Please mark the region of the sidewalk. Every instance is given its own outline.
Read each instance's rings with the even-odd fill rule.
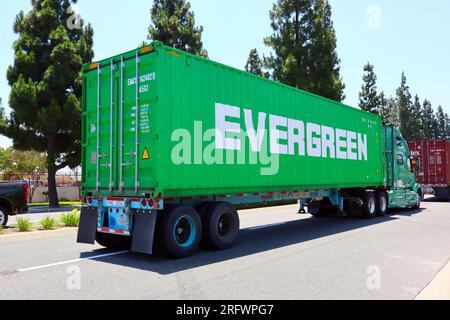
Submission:
[[[446,265],[431,282],[416,298],[416,300],[450,300],[450,260]]]

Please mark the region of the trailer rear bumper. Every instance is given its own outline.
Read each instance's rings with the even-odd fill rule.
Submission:
[[[131,251],[139,253],[152,254],[155,230],[156,224],[157,210],[145,208],[134,209],[133,200],[124,199],[122,200],[107,200],[92,202],[82,207],[77,239],[77,243],[90,244],[95,245],[97,234],[109,234],[112,236],[125,237],[131,238]]]

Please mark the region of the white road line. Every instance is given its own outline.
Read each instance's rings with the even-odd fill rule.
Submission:
[[[100,255],[90,257],[82,258],[71,260],[54,263],[50,264],[20,269],[16,271],[19,272],[24,272],[31,271],[58,266],[68,264],[75,263],[83,261],[93,260],[101,258],[119,255],[130,252],[128,251],[120,251],[122,252],[118,252]]]
[[[282,223],[278,223],[267,225],[259,226],[246,229],[247,230],[257,230],[267,228],[283,225],[287,224],[289,222],[280,222]]]

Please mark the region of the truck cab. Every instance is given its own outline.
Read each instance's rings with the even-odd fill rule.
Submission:
[[[386,164],[385,168],[386,184],[388,188],[389,202],[389,207],[410,207],[419,208],[423,196],[422,187],[416,181],[415,171],[420,164],[417,160],[412,157],[407,143],[398,129],[391,125],[384,126],[385,150],[384,152]]]

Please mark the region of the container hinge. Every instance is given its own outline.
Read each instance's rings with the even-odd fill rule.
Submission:
[[[127,163],[122,163],[122,167],[131,167],[131,163],[129,162],[125,162]]]
[[[113,165],[110,163],[106,164],[102,164],[101,167],[110,167]]]
[[[109,156],[106,154],[100,154],[99,153],[98,158],[105,158]]]

